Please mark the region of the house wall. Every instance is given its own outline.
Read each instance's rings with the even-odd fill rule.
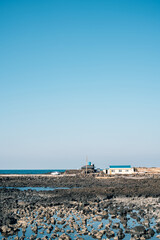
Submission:
[[[131,174],[135,171],[134,170],[133,168],[110,168],[108,172],[108,174],[112,175],[117,174]]]

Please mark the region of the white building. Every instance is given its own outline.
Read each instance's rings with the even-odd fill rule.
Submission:
[[[130,174],[134,173],[134,168],[129,165],[111,165],[110,167],[109,165],[108,173],[109,175],[120,174]]]

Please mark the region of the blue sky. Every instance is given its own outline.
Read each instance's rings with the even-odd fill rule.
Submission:
[[[40,168],[78,168],[85,163],[86,155],[98,167],[106,167],[110,164],[131,164],[135,166],[160,166],[160,83],[160,2],[155,0],[151,1],[147,0],[136,1],[116,0],[105,1],[89,0],[48,0],[22,1],[0,0],[0,7],[0,100],[0,160],[2,169],[25,168],[29,169]]]

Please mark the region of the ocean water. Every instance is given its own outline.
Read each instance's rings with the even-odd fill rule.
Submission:
[[[30,169],[26,170],[22,169],[19,170],[15,169],[13,170],[0,170],[0,174],[45,174],[53,172],[65,172],[65,169],[40,169],[36,170],[38,169],[32,169],[34,170]]]

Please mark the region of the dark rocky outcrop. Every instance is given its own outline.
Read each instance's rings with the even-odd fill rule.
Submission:
[[[153,198],[153,196],[160,196],[159,179],[149,179],[147,184],[146,179],[142,180],[134,180],[128,179],[127,182],[122,178],[110,179],[102,180],[91,177],[79,178],[81,177],[63,177],[59,178],[43,177],[24,177],[18,177],[17,182],[15,177],[0,177],[0,181],[3,186],[11,185],[20,186],[24,184],[28,186],[46,186],[46,183],[53,187],[74,187],[78,186],[78,188],[64,189],[58,189],[54,191],[37,191],[33,190],[21,191],[17,189],[0,188],[0,228],[1,236],[14,236],[21,228],[22,232],[21,240],[25,237],[29,225],[32,232],[29,239],[38,239],[38,234],[44,235],[42,239],[50,239],[71,239],[70,234],[77,234],[77,239],[85,239],[85,236],[88,235],[97,239],[107,238],[124,239],[128,234],[135,238],[150,239],[156,234],[160,232],[160,224],[157,219],[160,217],[160,198]],[[131,218],[135,224],[131,229],[128,223]],[[152,223],[153,216],[157,220],[153,230]],[[93,228],[94,222],[98,222],[97,230]],[[146,194],[150,194],[151,198],[146,198]],[[76,218],[79,218],[78,223],[76,222]],[[92,223],[88,220],[92,218]],[[133,197],[125,197],[129,195]],[[106,220],[107,224],[103,224]],[[144,197],[137,197],[140,195]],[[54,215],[56,212],[56,218]],[[70,215],[72,212],[72,218]]]

